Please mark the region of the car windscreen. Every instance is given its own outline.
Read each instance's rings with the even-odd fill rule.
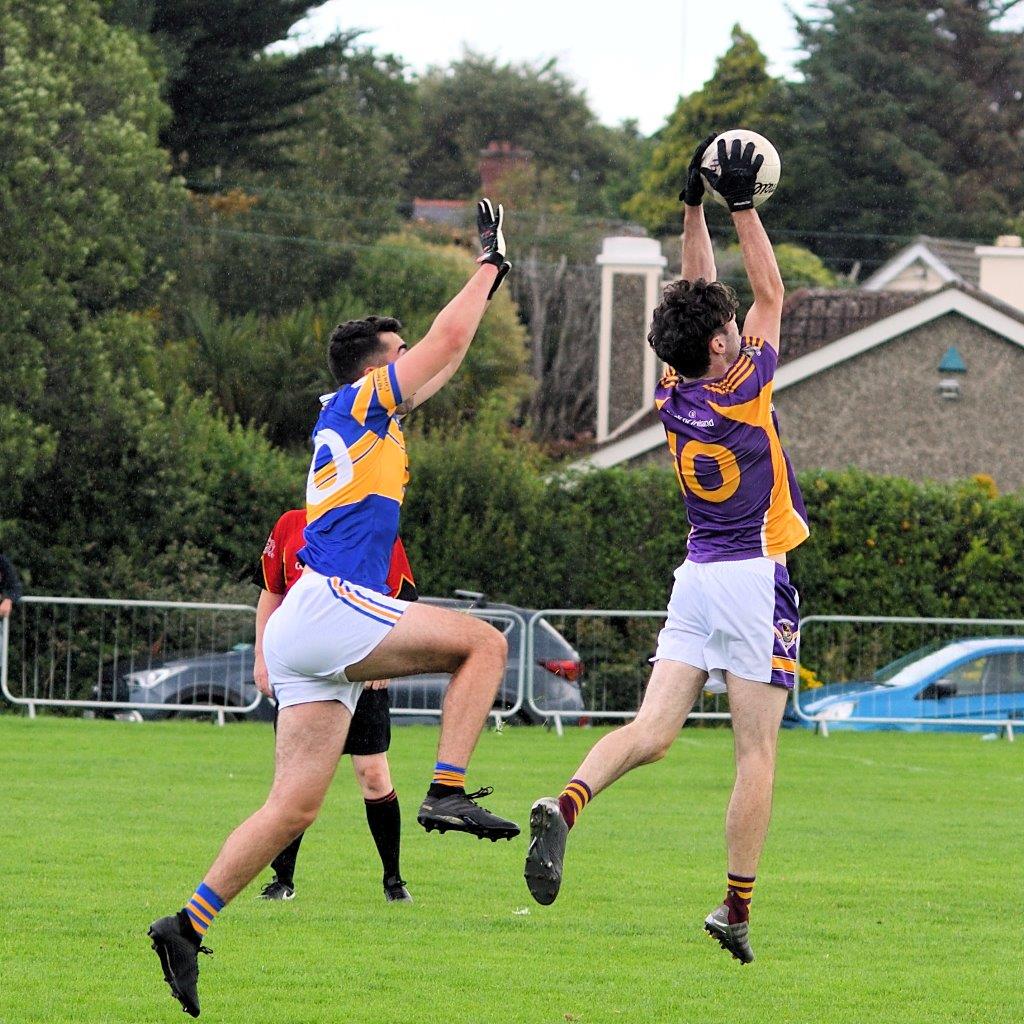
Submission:
[[[919,658],[904,666],[888,679],[878,681],[883,685],[891,687],[905,685],[920,681],[930,675],[953,665],[965,654],[971,653],[969,648],[963,645],[954,643],[945,645],[938,650]]]
[[[936,639],[899,657],[875,671],[872,678],[875,683],[887,683],[906,667],[918,661],[925,656],[946,646],[948,642],[941,639]]]

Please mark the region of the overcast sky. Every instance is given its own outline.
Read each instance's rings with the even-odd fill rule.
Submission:
[[[306,39],[321,39],[337,29],[366,28],[365,41],[381,51],[396,53],[418,72],[433,64],[447,64],[460,55],[464,45],[508,61],[559,59],[559,65],[584,88],[599,119],[610,124],[635,117],[646,134],[661,127],[680,95],[697,89],[713,72],[715,59],[728,48],[731,28],[737,22],[756,38],[777,74],[789,73],[799,55],[791,10],[806,14],[814,7],[810,0],[628,0],[614,3],[597,0],[490,0],[330,0],[298,27]]]

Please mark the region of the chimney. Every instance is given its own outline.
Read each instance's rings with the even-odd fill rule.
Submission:
[[[509,141],[490,141],[486,149],[480,151],[479,170],[481,181],[481,190],[484,195],[489,195],[509,172],[524,169],[529,166],[532,155],[530,151],[515,148]]]
[[[980,265],[980,276],[979,285],[982,290],[1024,312],[1024,248],[1021,237],[1016,235],[998,236],[994,246],[980,246],[975,249]]]
[[[662,369],[646,340],[653,312],[659,298],[662,277],[667,261],[657,240],[643,237],[622,236],[604,238],[602,251],[596,261],[601,268],[601,296],[598,350],[598,382],[596,438],[598,442],[609,440],[626,431],[652,409],[656,382]]]

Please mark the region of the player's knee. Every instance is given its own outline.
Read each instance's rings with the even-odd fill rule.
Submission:
[[[776,746],[773,740],[748,740],[737,744],[736,753],[736,764],[738,773],[755,773],[761,775],[770,774],[774,769],[776,754]]]
[[[508,654],[508,643],[504,634],[489,624],[484,624],[486,628],[481,637],[481,647],[497,660],[506,661]]]
[[[389,772],[386,764],[373,763],[368,765],[361,765],[356,768],[356,772],[360,788],[365,798],[370,799],[379,799],[389,794],[392,788]]]
[[[267,808],[274,816],[283,832],[287,832],[293,838],[310,827],[315,821],[319,812],[320,805],[309,800],[293,799],[275,794],[268,800]]]
[[[649,764],[663,759],[667,754],[674,738],[650,727],[649,723],[633,722],[623,728],[630,731],[634,753],[638,764]]]

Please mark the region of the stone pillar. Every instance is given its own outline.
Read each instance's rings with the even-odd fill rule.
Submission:
[[[646,341],[653,312],[659,298],[662,275],[667,262],[656,239],[636,237],[610,237],[604,239],[602,251],[596,262],[602,267],[598,365],[598,383],[596,440],[600,443],[625,430],[651,408],[659,370],[655,354]]]

